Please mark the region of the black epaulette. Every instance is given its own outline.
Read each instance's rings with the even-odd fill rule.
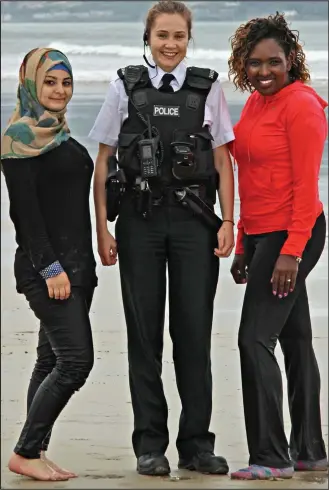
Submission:
[[[212,85],[218,78],[218,73],[212,69],[195,67],[188,67],[186,75],[186,83],[190,86],[195,88],[204,89],[210,89]]]
[[[129,65],[124,68],[120,68],[117,72],[119,77],[123,82],[127,93],[132,91],[136,85],[144,86],[148,83],[149,79],[148,71],[146,67],[142,65]]]

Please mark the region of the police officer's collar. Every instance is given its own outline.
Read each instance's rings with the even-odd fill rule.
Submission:
[[[181,61],[171,73],[175,78],[175,79],[180,89],[185,81],[187,67],[184,61]],[[158,89],[160,85],[163,76],[166,72],[162,70],[159,66],[155,66],[155,68],[148,67],[148,73],[154,87]],[[154,65],[153,59],[149,59],[150,63]]]

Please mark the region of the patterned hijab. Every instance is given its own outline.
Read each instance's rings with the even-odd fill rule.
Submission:
[[[52,111],[48,110],[40,104],[39,99],[44,80],[48,71],[56,65],[63,64],[72,78],[72,68],[66,56],[59,51],[48,48],[37,48],[26,55],[20,68],[19,77],[19,85],[17,95],[17,105],[2,136],[1,147],[1,159],[10,158],[25,158],[38,156],[55,148],[68,139],[70,131],[65,118],[66,107],[60,111]]]

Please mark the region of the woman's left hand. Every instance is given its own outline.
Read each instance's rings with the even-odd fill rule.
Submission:
[[[218,244],[218,248],[214,248],[214,253],[218,258],[225,257],[229,257],[233,249],[235,244],[234,239],[233,227],[233,223],[229,222],[224,222],[219,230],[217,234]]]
[[[294,256],[282,254],[277,260],[273,271],[272,280],[271,278],[272,286],[272,292],[280,298],[285,297],[291,292],[295,289],[296,281],[298,270],[299,265]]]

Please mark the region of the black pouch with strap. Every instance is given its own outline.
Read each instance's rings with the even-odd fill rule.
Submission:
[[[222,219],[214,213],[213,209],[211,209],[205,201],[198,196],[189,188],[185,187],[185,188],[174,191],[177,201],[205,224],[209,228],[213,229],[214,231],[218,232],[223,223]]]
[[[117,165],[118,163],[116,157],[113,155],[109,157],[108,164],[108,174],[105,185],[106,193],[107,221],[114,222],[119,213],[121,201],[123,195],[126,189],[126,179],[123,171],[118,169]]]
[[[146,126],[145,122],[140,119],[140,131],[132,132],[120,132],[118,142],[118,156],[120,168],[124,169],[128,180],[133,180],[141,171],[141,164],[138,151],[139,149],[138,145],[139,141],[145,138]],[[138,95],[138,90],[135,94],[134,90],[136,87],[141,88],[148,86],[150,84],[148,72],[147,68],[142,65],[130,65],[124,68],[120,68],[117,72],[118,76],[123,82],[124,87],[129,99],[130,103],[134,102],[135,96]]]
[[[205,178],[213,176],[215,172],[213,160],[213,155],[212,144],[213,138],[207,125],[193,134],[193,138],[195,146],[194,152],[195,154],[195,158],[198,164],[198,173]],[[187,67],[186,77],[183,88],[188,88],[198,92],[206,93],[208,95],[214,82],[218,77],[218,73],[207,68]],[[187,105],[193,105],[193,93],[187,97]]]
[[[192,172],[191,177],[182,179],[184,185],[189,185],[201,182],[206,186],[208,190],[207,194],[212,202],[216,202],[216,192],[219,184],[218,175],[215,169],[214,165],[212,143],[213,139],[208,126],[204,126],[197,131],[190,131],[182,129],[178,129],[174,131],[174,141],[186,142],[193,150],[196,167],[195,176]],[[218,73],[208,68],[187,67],[186,78],[182,88],[190,91],[187,97],[186,103],[187,107],[196,109],[200,100],[198,95],[208,96],[211,89],[212,85],[218,78]],[[177,173],[174,162],[174,174]]]

